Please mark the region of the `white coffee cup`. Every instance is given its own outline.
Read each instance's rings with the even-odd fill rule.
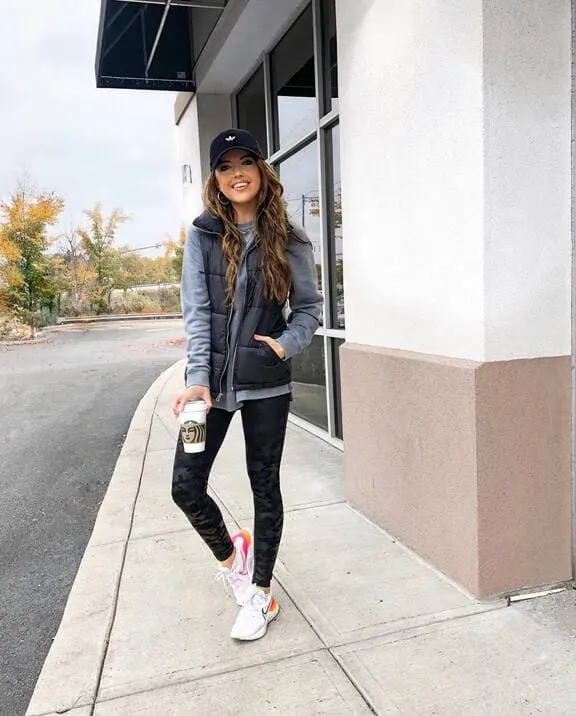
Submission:
[[[205,450],[206,432],[206,405],[203,400],[199,399],[186,403],[179,416],[181,432],[184,450],[187,453],[197,453]]]

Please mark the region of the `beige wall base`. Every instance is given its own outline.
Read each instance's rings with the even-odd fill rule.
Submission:
[[[572,509],[571,464],[571,365],[570,356],[488,363],[429,356],[347,343],[340,352],[348,497],[351,503],[479,597],[571,580]]]

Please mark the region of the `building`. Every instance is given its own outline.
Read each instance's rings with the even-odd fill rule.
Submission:
[[[574,526],[572,462],[571,312],[572,202],[571,136],[572,108],[572,12],[569,0],[443,0],[151,0],[128,3],[103,0],[97,66],[99,85],[177,89],[175,109],[187,219],[200,211],[200,189],[207,174],[209,141],[216,132],[236,125],[255,132],[284,183],[291,213],[306,227],[314,244],[325,309],[323,323],[308,353],[295,361],[295,415],[334,442],[344,439],[349,501],[476,595],[487,596],[572,581]]]

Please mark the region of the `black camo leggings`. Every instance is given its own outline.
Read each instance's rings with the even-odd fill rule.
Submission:
[[[241,409],[241,414],[245,439],[247,468],[254,500],[254,584],[264,588],[269,587],[279,547],[283,525],[283,506],[280,485],[280,466],[283,450],[291,395],[287,394],[271,398],[246,401]],[[230,557],[233,551],[233,545],[219,508],[207,493],[207,489],[210,471],[228,430],[234,413],[213,408],[207,416],[206,449],[201,453],[185,453],[180,436],[176,448],[173,473],[172,497],[219,561],[224,561]]]

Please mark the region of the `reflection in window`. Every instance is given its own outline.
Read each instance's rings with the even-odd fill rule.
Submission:
[[[335,0],[322,0],[323,53],[323,67],[325,90],[325,109],[326,113],[338,109],[338,77],[337,54],[337,38],[336,17]]]
[[[266,157],[268,154],[267,147],[266,114],[264,83],[264,73],[262,65],[237,95],[238,126],[251,132],[256,137]]]
[[[322,293],[321,238],[321,227],[318,207],[319,203],[319,188],[317,142],[316,140],[278,166],[281,181],[284,187],[284,196],[286,200],[290,219],[303,227],[312,243],[318,280],[318,288]]]
[[[316,335],[307,349],[301,354],[292,360],[292,373],[293,399],[291,411],[296,415],[326,430],[328,429],[326,390],[326,381],[324,357],[324,337]]]
[[[341,329],[345,328],[343,260],[342,209],[339,126],[337,125],[329,131],[329,152],[330,156],[328,176],[328,195],[330,251],[331,270],[333,275],[334,295],[332,299],[332,327]]]
[[[312,10],[310,5],[271,53],[272,90],[276,103],[276,113],[275,149],[289,145],[316,126],[318,113],[316,98]]]

